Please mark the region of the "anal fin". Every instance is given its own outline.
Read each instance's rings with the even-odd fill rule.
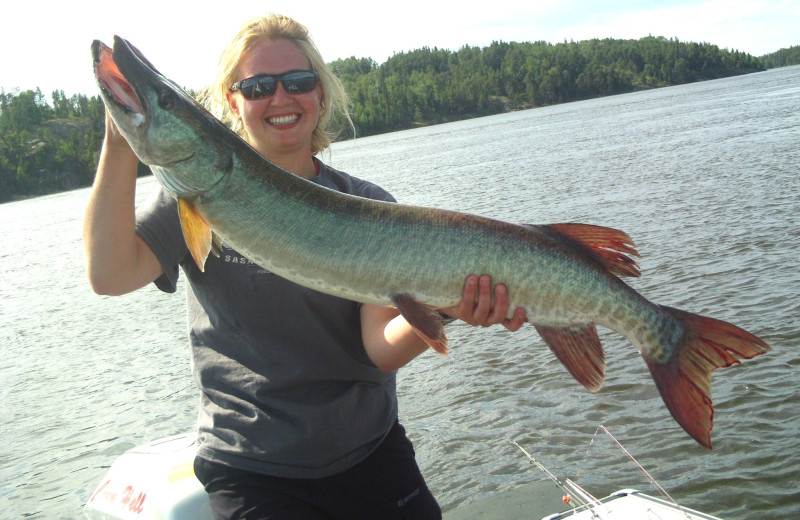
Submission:
[[[603,384],[605,366],[604,353],[594,323],[589,323],[560,328],[543,326],[534,324],[537,331],[545,342],[574,378],[592,392],[597,392]]]
[[[408,294],[397,294],[392,297],[393,302],[401,314],[412,327],[417,334],[433,349],[442,354],[447,355],[449,346],[444,332],[444,328],[441,315],[434,309],[421,303]]]

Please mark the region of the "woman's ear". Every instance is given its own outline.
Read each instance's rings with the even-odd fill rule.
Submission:
[[[226,92],[226,99],[232,111],[235,113],[237,117],[241,117],[236,97],[230,92]]]

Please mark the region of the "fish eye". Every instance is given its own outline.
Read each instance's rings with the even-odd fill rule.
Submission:
[[[159,95],[158,104],[160,108],[167,110],[171,109],[174,105],[174,97],[170,91],[164,90]]]

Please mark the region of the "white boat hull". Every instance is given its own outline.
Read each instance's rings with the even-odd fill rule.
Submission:
[[[86,504],[84,511],[88,520],[213,520],[207,495],[194,473],[193,464],[196,450],[195,435],[183,434],[158,440],[127,451],[114,462]],[[632,490],[621,490],[589,505],[574,508],[562,501],[563,491],[550,481],[538,481],[453,510],[444,515],[444,520],[512,520],[516,519],[569,520],[635,520],[653,518],[664,520],[722,520],[716,517],[696,511]]]

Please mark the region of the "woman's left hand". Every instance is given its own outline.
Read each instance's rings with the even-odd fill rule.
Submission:
[[[479,276],[471,275],[466,280],[460,303],[456,306],[439,310],[445,314],[460,319],[471,325],[476,326],[488,327],[495,324],[500,324],[510,331],[517,331],[526,322],[526,314],[524,309],[520,307],[515,310],[511,318],[507,318],[509,307],[508,289],[502,283],[495,286],[493,292],[491,276],[485,275]]]

